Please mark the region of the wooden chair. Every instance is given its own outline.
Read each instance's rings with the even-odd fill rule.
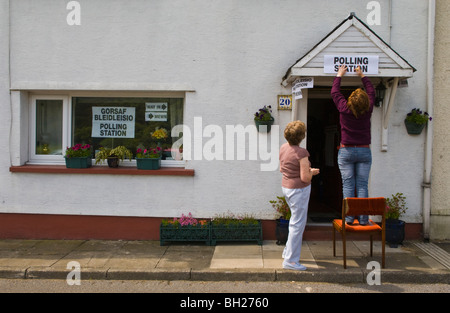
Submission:
[[[336,231],[342,234],[343,252],[343,265],[346,270],[346,233],[352,233],[368,235],[370,236],[370,255],[373,256],[373,235],[381,233],[382,243],[382,268],[385,268],[385,218],[386,202],[385,198],[380,197],[378,198],[346,198],[343,200],[342,213],[342,219],[335,219],[333,222],[333,256],[336,256]],[[382,215],[382,222],[381,227],[370,219],[370,224],[365,226],[360,226],[356,218],[352,225],[345,224],[345,216],[357,216],[360,215]],[[343,220],[345,226],[343,228]]]

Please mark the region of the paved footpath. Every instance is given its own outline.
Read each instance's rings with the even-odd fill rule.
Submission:
[[[308,269],[302,272],[282,269],[282,255],[283,246],[276,245],[275,241],[264,241],[263,245],[248,243],[219,243],[215,246],[207,246],[203,244],[172,244],[161,247],[159,241],[63,240],[0,240],[0,278],[45,279],[65,279],[73,273],[79,270],[82,279],[131,280],[183,280],[206,281],[297,281],[343,283],[366,283],[368,277],[375,278],[376,267],[368,267],[368,263],[372,261],[381,262],[381,242],[374,242],[374,257],[369,256],[369,241],[350,241],[347,245],[347,269],[343,269],[341,241],[337,241],[337,257],[333,257],[332,241],[308,241],[303,243],[301,261]],[[382,282],[391,283],[412,283],[422,284],[431,283],[450,284],[450,242],[426,243],[409,241],[396,248],[386,247],[386,269],[382,269],[380,276]]]

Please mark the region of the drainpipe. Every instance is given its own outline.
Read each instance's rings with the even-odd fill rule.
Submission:
[[[430,226],[431,204],[431,182],[432,160],[433,136],[433,123],[428,123],[426,134],[424,173],[423,184],[422,183],[423,191],[423,224],[424,240],[428,241],[430,237]],[[427,70],[427,111],[432,117],[433,115],[434,97],[433,99],[434,91],[434,40],[435,20],[436,0],[429,0],[428,32]]]

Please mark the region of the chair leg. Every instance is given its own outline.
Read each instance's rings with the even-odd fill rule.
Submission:
[[[385,239],[383,235],[382,242],[382,267],[384,270],[385,266]]]
[[[344,269],[348,268],[346,266],[346,238],[344,232],[342,235],[343,254],[343,263]]]
[[[333,256],[336,257],[336,246],[335,242],[336,236],[336,230],[333,226]]]
[[[373,257],[373,237],[374,236],[370,235],[370,256]]]

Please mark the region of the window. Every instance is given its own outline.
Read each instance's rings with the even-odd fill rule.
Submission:
[[[72,143],[89,143],[95,151],[102,147],[112,148],[121,145],[127,147],[135,156],[137,148],[155,148],[159,146],[164,150],[163,160],[173,160],[171,150],[173,143],[180,138],[170,136],[172,127],[183,123],[183,98],[125,98],[91,97],[73,97],[72,102],[72,116],[73,122]],[[156,139],[151,136],[158,129],[167,130],[168,138],[164,139]],[[181,160],[181,158],[174,153],[175,159]]]
[[[46,97],[32,97],[30,132],[31,130],[30,151],[31,153],[30,158],[30,162],[42,162],[46,163],[62,161],[62,157],[63,151],[68,144],[67,139],[67,130],[64,125],[67,123],[67,115],[68,111],[67,104],[67,97],[46,96]]]
[[[47,96],[33,96],[31,103],[31,130],[30,163],[56,163],[64,161],[63,156],[66,147],[75,144],[90,144],[92,148],[92,158],[96,157],[94,152],[101,147],[112,148],[122,145],[131,150],[135,156],[138,148],[151,148],[159,146],[163,149],[162,166],[183,166],[181,151],[172,150],[173,144],[178,141],[178,147],[181,137],[171,137],[171,131],[174,126],[183,124],[183,98],[153,97],[91,97],[77,96],[69,97]],[[152,133],[159,129],[167,130],[168,137],[164,139],[159,139],[152,137]]]

